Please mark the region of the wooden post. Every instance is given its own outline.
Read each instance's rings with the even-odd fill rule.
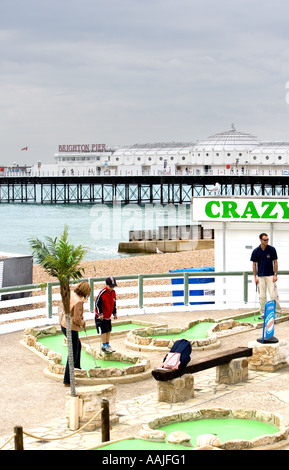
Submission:
[[[15,426],[14,429],[15,436],[14,439],[14,444],[15,450],[24,450],[23,435],[23,428],[20,426]]]
[[[102,442],[106,442],[110,440],[110,426],[109,407],[109,401],[107,398],[103,398],[101,404],[102,409],[101,418],[102,441]]]
[[[70,419],[69,424],[71,432],[72,431],[74,431],[78,429],[79,427],[79,397],[77,396],[70,396],[70,416],[69,414]]]

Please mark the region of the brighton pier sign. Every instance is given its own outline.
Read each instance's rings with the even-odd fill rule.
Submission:
[[[58,151],[61,152],[71,153],[72,152],[102,152],[106,151],[106,145],[104,144],[77,144],[75,145],[59,145],[58,147]]]
[[[262,221],[289,222],[289,199],[275,198],[266,199],[260,198],[205,198],[199,197],[201,198],[193,198],[192,208],[193,220],[198,221],[255,221]]]

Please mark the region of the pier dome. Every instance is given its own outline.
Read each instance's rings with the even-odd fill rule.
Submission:
[[[208,138],[197,143],[194,148],[195,151],[217,152],[228,151],[249,151],[259,145],[260,143],[255,136],[247,133],[237,131],[232,123],[231,130],[216,134],[209,137]]]

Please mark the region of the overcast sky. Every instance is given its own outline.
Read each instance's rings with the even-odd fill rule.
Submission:
[[[0,0],[0,125],[1,147],[0,164],[51,162],[59,144],[104,144],[113,146],[162,141],[196,142],[218,132],[229,130],[233,122],[237,130],[248,132],[264,140],[289,140],[289,4],[286,0],[126,0]],[[28,151],[20,151],[28,145]]]

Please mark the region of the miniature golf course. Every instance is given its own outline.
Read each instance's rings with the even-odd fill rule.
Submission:
[[[214,324],[214,322],[205,321],[195,324],[195,325],[179,334],[157,335],[151,336],[154,338],[160,337],[164,339],[176,339],[183,338],[189,340],[205,339],[207,336],[207,332]],[[132,364],[116,361],[103,361],[99,359],[94,360],[94,358],[89,354],[82,350],[81,357],[81,368],[88,370],[95,367],[95,363],[102,368],[112,367],[123,368],[130,366]],[[67,348],[64,343],[64,337],[61,333],[57,335],[39,338],[39,342],[50,349],[61,354],[62,354],[62,364],[65,365],[67,356]],[[143,326],[138,324],[130,323],[128,324],[122,324],[113,326],[112,333],[130,330],[134,330],[143,328]],[[263,320],[258,320],[258,317],[253,315],[250,317],[240,318],[237,320],[241,322],[243,321],[255,323],[257,322],[263,322]],[[99,336],[95,328],[87,330],[87,336]],[[86,334],[83,330],[79,335],[80,338],[85,338]]]
[[[164,339],[178,339],[183,338],[188,340],[192,340],[203,339],[207,338],[207,331],[216,323],[212,322],[208,322],[204,321],[205,322],[200,322],[183,332],[178,334],[160,335],[152,335],[153,338],[157,338],[160,337]],[[233,319],[241,323],[253,323],[251,324],[259,323],[263,323],[263,319],[258,319],[259,313],[258,314],[250,316],[239,318],[235,318]]]
[[[167,442],[157,442],[147,441],[140,439],[129,439],[105,445],[95,450],[132,450],[136,449],[141,450],[189,450],[196,447],[197,437],[203,434],[213,434],[217,435],[222,443],[236,439],[247,440],[251,440],[257,437],[275,433],[280,431],[277,427],[264,422],[246,419],[221,418],[223,419],[204,419],[192,421],[179,422],[160,427],[159,429],[165,431],[167,437],[171,432],[178,431],[182,431],[190,435],[192,447],[184,446],[175,444],[171,444]]]
[[[270,424],[260,421],[246,419],[222,418],[213,418],[211,419],[205,419],[175,423],[161,427],[160,430],[165,431],[167,436],[173,431],[180,430],[192,436],[191,441],[192,445],[196,447],[197,437],[200,435],[209,433],[217,435],[222,442],[223,442],[235,439],[239,439],[250,440],[256,437],[266,434],[272,434],[279,432],[279,428]]]
[[[104,368],[113,367],[121,369],[132,365],[131,363],[127,363],[118,361],[110,361],[106,360],[94,359],[91,355],[87,353],[82,349],[81,356],[81,368],[87,370],[87,371],[94,368],[96,363],[100,368]],[[60,334],[59,335],[51,336],[44,338],[39,338],[38,341],[46,347],[58,353],[62,354],[62,365],[66,365],[67,355],[67,347],[64,343],[64,335]]]
[[[129,363],[117,361],[110,361],[106,360],[94,359],[91,355],[87,353],[82,349],[81,356],[81,365],[82,369],[88,370],[95,367],[95,363],[101,368],[115,367],[121,369],[133,365]],[[38,341],[46,347],[58,353],[62,354],[62,365],[66,365],[67,355],[67,347],[64,343],[64,334],[58,334],[58,335],[39,338]],[[143,328],[143,326],[138,324],[131,323],[125,324],[113,325],[112,332],[119,332],[128,330],[132,330]],[[91,329],[87,329],[87,336],[99,336],[100,340],[100,336],[95,327]],[[80,339],[86,337],[85,331],[81,331],[79,334]]]
[[[234,318],[235,321],[250,323],[254,324],[257,323],[263,323],[264,320],[263,319],[259,319],[258,316],[260,315],[259,312],[255,315],[239,318]]]
[[[138,329],[143,329],[144,327],[143,325],[131,323],[122,323],[124,324],[120,324],[112,325],[112,333],[117,332],[126,331]],[[99,334],[96,330],[96,328],[90,328],[92,329],[87,329],[87,335],[90,336],[94,336]],[[82,330],[79,334],[80,338],[81,337],[85,336],[85,332],[83,331]]]
[[[205,322],[200,322],[196,324],[187,330],[179,334],[159,335],[165,339],[176,339],[183,338],[188,340],[201,339],[205,339],[207,336],[207,331],[215,324],[214,322],[204,321]],[[232,318],[236,321],[243,323],[245,322],[254,324],[257,323],[263,323],[263,319],[258,319],[259,313],[258,314],[240,318]],[[158,338],[159,336],[153,334],[152,338]]]
[[[161,338],[166,339],[177,339],[181,338],[189,340],[198,339],[203,339],[207,337],[207,330],[215,324],[212,322],[200,322],[195,325],[187,330],[179,334],[173,334],[156,336],[158,335],[152,335],[153,338],[157,338],[161,336]]]

